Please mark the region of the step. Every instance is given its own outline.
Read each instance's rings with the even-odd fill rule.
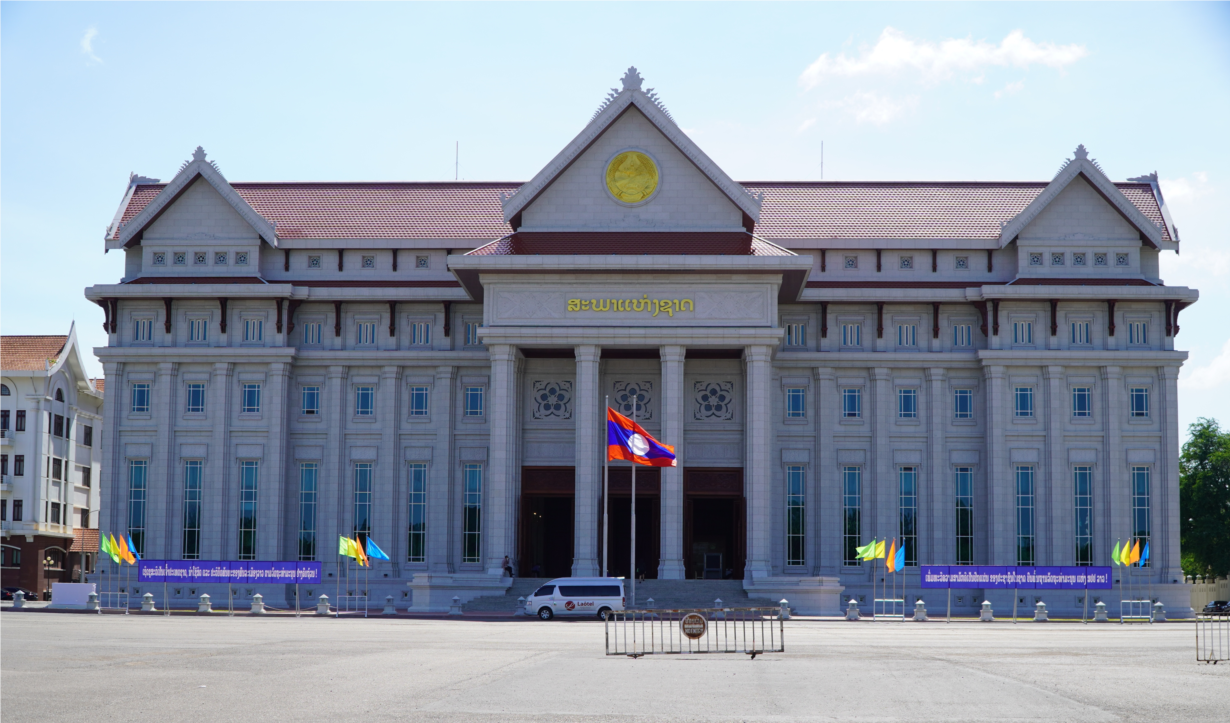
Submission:
[[[760,598],[749,598],[740,580],[650,580],[636,582],[637,608],[644,608],[651,597],[654,601],[654,609],[710,608],[714,606],[715,599],[720,598],[724,607],[777,606],[777,601]],[[518,598],[529,596],[539,587],[549,581],[545,578],[515,578],[504,595],[487,596],[474,599],[464,605],[464,610],[471,612],[515,612],[518,606]],[[629,592],[629,585],[625,581],[625,592]]]

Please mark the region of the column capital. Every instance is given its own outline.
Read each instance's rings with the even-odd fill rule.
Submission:
[[[272,362],[269,366],[270,374],[277,376],[289,376],[291,367],[290,363],[282,362]]]
[[[1180,371],[1180,367],[1176,365],[1167,365],[1158,367],[1158,373],[1159,377],[1168,382],[1177,380]]]
[[[1122,374],[1122,369],[1118,366],[1104,366],[1099,369],[1103,380],[1112,380],[1121,378]]]
[[[1048,365],[1043,368],[1043,374],[1044,378],[1049,380],[1063,377],[1065,369],[1062,365]]]
[[[493,344],[488,347],[489,356],[492,362],[506,362],[511,361],[516,357],[517,353],[516,347],[510,344]]]
[[[104,372],[104,376],[107,377],[117,376],[121,373],[124,366],[124,362],[106,362],[103,364]]]
[[[575,359],[577,363],[586,362],[597,362],[601,354],[601,347],[596,345],[577,345],[574,349]]]
[[[891,371],[889,368],[879,367],[871,369],[871,377],[873,381],[889,381],[891,378]]]
[[[382,366],[380,375],[382,379],[390,379],[395,380],[400,374],[401,369],[397,366],[393,366]]]
[[[686,351],[686,347],[679,345],[662,345],[660,348],[660,359],[662,363],[671,362],[684,362]]]
[[[450,380],[456,377],[457,367],[451,366],[437,366],[434,371],[434,375],[437,380]]]
[[[160,376],[169,376],[175,374],[179,365],[174,362],[162,362],[157,365],[157,374]]]
[[[218,375],[225,375],[230,374],[233,368],[233,364],[229,362],[216,362],[213,366],[213,372]]]
[[[767,345],[749,345],[744,347],[744,354],[743,356],[745,364],[752,362],[762,362],[767,363],[772,361],[773,346]]]
[[[827,381],[831,381],[835,379],[835,370],[830,367],[817,367],[813,368],[813,376],[818,380]]]
[[[1001,365],[989,365],[984,367],[984,376],[989,380],[1002,379],[1005,375],[1005,367]]]
[[[935,382],[943,382],[946,378],[946,369],[939,367],[933,367],[925,369],[925,375],[928,381]]]

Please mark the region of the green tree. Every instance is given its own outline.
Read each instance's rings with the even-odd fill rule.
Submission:
[[[1225,576],[1230,574],[1230,431],[1222,432],[1216,420],[1202,418],[1189,427],[1189,440],[1183,445],[1180,463],[1181,557],[1185,575],[1204,575]]]

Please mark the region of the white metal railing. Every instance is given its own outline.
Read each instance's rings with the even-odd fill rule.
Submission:
[[[609,612],[605,620],[606,655],[622,655],[633,657],[654,654],[742,653],[754,656],[766,652],[784,652],[784,622],[781,607],[753,607],[749,608],[715,608],[660,610],[634,610]]]
[[[1215,614],[1197,614],[1196,629],[1197,657],[1198,662],[1215,663],[1230,660],[1230,613],[1219,613]]]

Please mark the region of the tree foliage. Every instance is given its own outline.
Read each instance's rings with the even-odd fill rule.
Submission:
[[[1180,461],[1180,493],[1182,566],[1186,575],[1230,576],[1230,431],[1222,432],[1216,420],[1202,418],[1189,427],[1189,440],[1184,444]]]

